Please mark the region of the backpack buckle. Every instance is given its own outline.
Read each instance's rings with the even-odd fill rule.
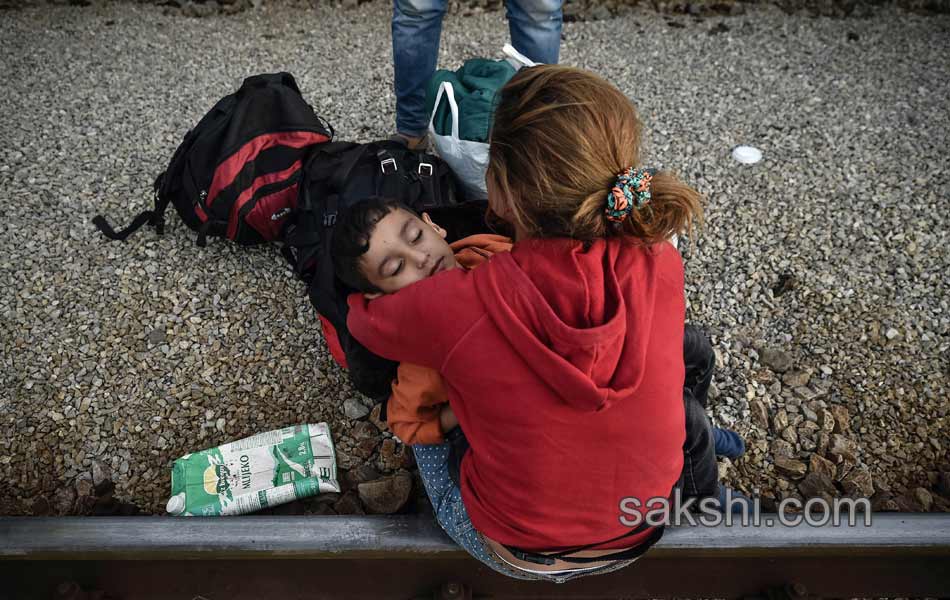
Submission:
[[[434,168],[432,164],[424,162],[420,162],[418,166],[418,174],[422,177],[431,177],[434,172]]]
[[[398,171],[398,167],[395,159],[391,157],[380,161],[381,172],[385,175],[396,173]],[[392,171],[388,173],[387,170],[387,166],[392,166]]]
[[[332,212],[334,213],[324,214],[323,223],[325,227],[332,227],[335,225],[337,218],[337,212]]]

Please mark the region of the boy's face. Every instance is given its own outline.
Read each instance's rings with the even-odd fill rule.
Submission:
[[[388,295],[434,274],[457,266],[452,250],[445,241],[446,232],[431,221],[426,213],[422,219],[407,211],[397,208],[391,211],[377,223],[369,241],[369,247],[361,261],[362,272],[368,281]],[[369,298],[379,294],[368,294]]]

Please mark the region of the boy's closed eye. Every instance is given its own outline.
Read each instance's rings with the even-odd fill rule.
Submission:
[[[384,261],[379,270],[382,277],[386,278],[397,277],[403,270],[406,264],[407,252],[400,252],[399,244],[395,244],[396,248],[389,257]],[[407,219],[400,234],[408,246],[416,246],[422,241],[423,235],[423,229],[414,222],[417,219]],[[410,259],[419,257],[416,256],[410,256]],[[388,239],[385,243],[389,244]]]
[[[399,274],[405,263],[404,259],[400,258],[393,269],[392,262],[391,260],[384,264],[387,268],[380,271],[388,270],[388,273],[382,273],[384,277],[393,277]],[[411,240],[410,241],[411,244],[418,244],[422,238],[422,229],[418,229],[415,234],[410,233]]]

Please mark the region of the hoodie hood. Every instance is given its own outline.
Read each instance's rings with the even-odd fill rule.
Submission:
[[[598,240],[586,251],[581,243],[565,238],[518,242],[510,253],[497,254],[491,261],[493,268],[474,270],[475,288],[495,325],[507,334],[510,344],[539,378],[546,382],[554,395],[581,410],[598,411],[607,408],[618,398],[626,397],[636,391],[643,377],[655,307],[654,260],[656,249],[624,244],[621,239]]]

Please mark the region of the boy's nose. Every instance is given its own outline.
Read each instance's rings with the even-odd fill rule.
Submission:
[[[428,253],[423,251],[416,250],[414,253],[414,260],[420,269],[424,269],[428,265],[430,257]]]

